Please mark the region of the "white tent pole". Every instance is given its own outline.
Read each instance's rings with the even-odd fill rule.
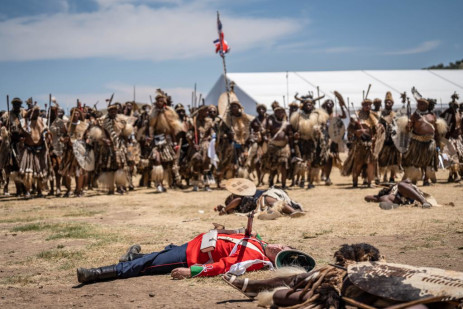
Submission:
[[[289,78],[288,71],[286,71],[286,89],[287,91],[286,96],[288,100],[288,104],[290,103],[289,100]]]

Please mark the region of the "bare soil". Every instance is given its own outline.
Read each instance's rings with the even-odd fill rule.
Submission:
[[[0,197],[0,308],[92,307],[104,308],[256,308],[255,304],[223,282],[220,277],[179,280],[172,280],[169,275],[140,277],[79,286],[76,277],[76,267],[93,267],[114,264],[130,245],[140,243],[144,252],[155,251],[170,243],[183,244],[198,234],[212,228],[212,222],[222,223],[231,228],[245,226],[247,218],[239,215],[220,216],[212,210],[214,206],[224,202],[227,191],[198,192],[171,190],[164,194],[155,193],[155,189],[138,189],[127,195],[106,196],[102,191],[87,192],[84,198],[47,198],[23,200],[12,197]],[[267,242],[285,243],[309,253],[319,265],[331,263],[334,251],[343,243],[367,242],[377,247],[389,262],[442,268],[463,271],[463,185],[443,183],[447,176],[445,171],[438,172],[439,183],[420,189],[433,195],[442,206],[429,209],[414,207],[403,207],[388,211],[381,210],[377,204],[364,202],[363,196],[377,193],[380,189],[351,189],[351,178],[341,177],[336,169],[332,178],[334,184],[330,186],[319,185],[311,190],[296,188],[288,191],[292,198],[302,204],[307,212],[305,217],[292,219],[283,217],[273,221],[255,221],[254,227]],[[272,276],[270,271],[246,274],[252,278],[262,278]]]

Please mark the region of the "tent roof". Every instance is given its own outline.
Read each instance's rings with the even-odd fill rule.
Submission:
[[[228,79],[235,82],[235,91],[241,101],[240,92],[243,96],[245,109],[249,113],[255,113],[255,104],[264,103],[270,108],[270,104],[275,100],[286,104],[294,100],[294,94],[305,95],[310,91],[317,97],[317,85],[319,89],[320,95],[325,94],[325,99],[329,98],[334,99],[333,91],[336,90],[342,94],[345,100],[349,99],[356,107],[360,106],[363,96],[363,91],[367,90],[369,83],[371,87],[368,98],[379,98],[383,100],[387,91],[391,91],[396,104],[400,104],[400,93],[406,91],[412,102],[411,89],[414,85],[424,97],[437,99],[438,102],[449,103],[451,94],[456,91],[461,93],[463,89],[463,70],[357,70],[355,71],[329,71],[295,72],[245,73],[231,73],[227,75]],[[218,95],[225,90],[223,74],[211,90],[206,98],[207,104],[217,104]],[[248,110],[248,106],[253,109]]]

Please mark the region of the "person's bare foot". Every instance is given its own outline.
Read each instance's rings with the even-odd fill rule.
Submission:
[[[371,195],[368,195],[364,197],[365,201],[370,202],[376,202],[378,201],[377,198]]]

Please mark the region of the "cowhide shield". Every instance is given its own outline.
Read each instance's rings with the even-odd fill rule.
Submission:
[[[401,130],[397,125],[395,121],[392,126],[391,138],[395,146],[398,150],[400,153],[404,153],[408,151],[409,145],[410,144],[411,134],[405,130]]]
[[[396,264],[381,262],[362,262],[348,266],[348,276],[350,281],[360,289],[373,295],[396,301],[405,302],[422,299],[430,297],[446,297],[457,300],[463,298],[463,273],[454,271],[425,267],[416,267],[408,265]]]
[[[87,150],[84,142],[79,140],[75,140],[72,145],[73,147],[73,153],[80,167],[85,170],[90,172],[94,170],[95,166],[95,162],[94,153],[93,149]]]
[[[127,160],[130,161],[135,162],[133,163],[138,164],[140,161],[140,155],[141,151],[140,146],[138,142],[136,142],[129,144],[127,147]]]
[[[328,129],[328,133],[331,140],[339,145],[341,145],[342,144],[344,135],[346,130],[344,122],[338,117],[334,117],[330,122]]]
[[[52,140],[53,152],[56,156],[61,157],[63,154],[64,149],[64,145],[60,140],[60,139],[64,134],[66,131],[66,125],[63,119],[58,118],[51,124],[49,129],[52,134]]]
[[[233,92],[229,92],[230,100],[231,101],[228,101],[227,92],[223,92],[220,96],[218,100],[218,114],[222,116],[226,113],[228,105],[228,102],[239,101],[235,93]]]
[[[383,147],[385,139],[386,139],[386,131],[383,125],[378,123],[376,126],[376,131],[374,145],[373,152],[373,156],[374,154],[375,158],[378,158],[379,154],[381,151]]]

